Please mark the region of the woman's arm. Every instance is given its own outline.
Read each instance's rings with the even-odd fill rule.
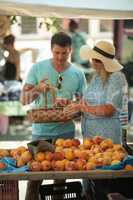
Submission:
[[[89,113],[94,115],[96,116],[100,116],[111,117],[114,113],[116,111],[115,107],[111,104],[99,105],[93,106],[89,104],[82,100],[80,108],[81,112]]]
[[[19,80],[20,78],[20,55],[18,51],[16,51],[15,61],[16,69],[16,80]]]

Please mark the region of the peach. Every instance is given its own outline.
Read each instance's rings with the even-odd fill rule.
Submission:
[[[65,148],[72,147],[73,144],[72,139],[68,139],[64,140],[64,145],[63,145]]]
[[[16,166],[19,167],[21,167],[25,165],[25,163],[21,157],[20,156],[17,160]]]
[[[95,144],[91,147],[91,151],[95,154],[102,152],[102,150],[100,146],[100,145]]]
[[[17,148],[17,152],[18,150],[21,154],[26,151],[27,151],[27,148],[23,146],[21,146]]]
[[[90,157],[88,161],[89,162],[96,164],[97,162],[97,157],[96,159],[94,155],[93,157]]]
[[[83,170],[85,165],[86,165],[86,160],[82,159],[78,159],[77,161],[76,159],[76,169],[79,170]]]
[[[25,164],[32,160],[32,154],[28,151],[26,151],[22,153],[21,158],[24,162]]]
[[[9,155],[9,151],[5,149],[0,149],[0,157],[10,156]]]
[[[88,160],[89,158],[89,152],[85,150],[75,149],[74,152],[75,158],[80,158],[81,159]]]
[[[65,164],[65,170],[69,171],[76,170],[76,163],[73,161],[67,161]]]
[[[84,150],[85,148],[83,144],[81,144],[77,147],[81,150]]]
[[[62,138],[58,138],[55,142],[55,146],[64,146],[64,139]]]
[[[72,139],[72,145],[76,147],[78,147],[80,144],[80,140],[76,139]]]
[[[46,160],[45,160],[41,162],[41,170],[43,171],[47,171],[51,169],[51,165],[50,161]]]
[[[85,170],[91,170],[96,169],[96,167],[95,163],[91,162],[87,162],[85,166]]]
[[[45,159],[45,155],[44,152],[40,152],[36,153],[34,157],[35,157],[35,160],[40,162],[44,160]]]
[[[95,144],[99,144],[105,139],[101,136],[96,136],[92,138],[94,139],[93,140]]]
[[[49,161],[53,160],[54,154],[51,152],[45,152],[45,159]]]
[[[112,161],[111,157],[105,156],[103,158],[103,166],[108,165],[110,165]]]
[[[41,163],[37,161],[32,161],[29,165],[30,172],[31,171],[40,171],[41,169]]]
[[[21,157],[21,152],[16,149],[12,149],[10,152],[11,157],[13,157],[15,159],[19,159],[20,155]]]
[[[76,158],[80,158],[81,152],[81,150],[79,149],[75,149],[73,150],[75,157]]]
[[[84,150],[82,150],[80,154],[80,157],[79,158],[86,160],[90,159],[89,158],[89,157],[88,153]]]
[[[57,160],[59,161],[55,161],[54,166],[53,170],[54,169],[56,171],[64,171],[65,169],[65,164],[64,160]]]
[[[54,152],[53,155],[53,159],[56,160],[63,160],[64,158],[64,152]]]
[[[2,170],[6,168],[7,167],[5,163],[1,161],[0,162],[0,170]]]
[[[129,164],[126,164],[124,168],[125,170],[129,171],[133,171],[133,166]]]
[[[112,156],[112,160],[117,160],[121,161],[122,160],[124,156],[123,153],[121,154],[117,151],[115,151]]]
[[[63,146],[56,146],[55,151],[56,152],[62,152],[63,150]]]
[[[101,146],[102,150],[104,150],[108,148],[112,148],[113,146],[113,141],[110,139],[107,139],[103,140],[100,144],[100,148]]]
[[[113,150],[116,151],[120,151],[125,152],[125,149],[121,146],[123,145],[117,144],[113,144]]]
[[[100,158],[96,158],[96,166],[103,166],[103,157],[98,157]]]
[[[54,169],[56,160],[52,160],[51,163],[51,169]]]
[[[85,149],[90,149],[91,147],[94,143],[93,139],[91,138],[84,138],[83,141],[83,145]]]
[[[75,157],[74,151],[72,149],[68,148],[67,148],[64,153],[65,153],[65,158],[68,160],[73,160]]]

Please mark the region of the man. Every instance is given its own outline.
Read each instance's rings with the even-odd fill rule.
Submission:
[[[45,90],[47,86],[47,81],[51,83],[53,86],[58,88],[57,92],[57,96],[63,98],[72,99],[73,95],[77,93],[81,95],[86,83],[85,77],[83,73],[79,70],[77,66],[68,62],[68,59],[71,52],[71,38],[66,34],[62,32],[54,34],[51,40],[51,49],[53,56],[53,58],[42,61],[38,63],[34,64],[30,71],[25,84],[23,88],[22,93],[21,99],[23,104],[28,104],[34,101],[35,107],[43,106]],[[50,140],[55,139],[60,137],[63,138],[73,138],[75,131],[75,126],[72,120],[64,123],[59,122],[53,123],[40,123],[32,124],[32,140],[39,139],[46,139]],[[27,191],[26,200],[37,200],[38,198],[39,186],[39,182],[31,181],[33,182],[29,182]],[[49,97],[48,102],[48,106],[51,107],[51,101]]]
[[[78,22],[72,19],[69,22],[68,30],[72,40],[72,48],[71,61],[86,68],[90,67],[89,66],[89,61],[81,59],[80,56],[80,49],[83,45],[87,44],[87,34],[85,32],[81,32],[79,29],[79,25]]]

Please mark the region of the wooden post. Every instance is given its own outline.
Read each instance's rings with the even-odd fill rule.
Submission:
[[[123,40],[124,26],[124,20],[114,20],[113,29],[113,39],[116,50],[116,57],[120,62],[121,60],[122,52]]]

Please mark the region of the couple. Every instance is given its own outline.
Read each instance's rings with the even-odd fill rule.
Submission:
[[[121,127],[119,117],[122,106],[123,94],[124,96],[123,88],[125,85],[125,80],[124,76],[120,71],[123,67],[119,64],[115,58],[115,47],[110,43],[105,41],[101,41],[96,44],[92,50],[87,46],[83,46],[80,51],[80,54],[83,59],[92,61],[92,66],[95,70],[95,75],[87,87],[86,84],[85,76],[75,64],[68,62],[68,59],[71,53],[71,44],[72,46],[71,38],[67,34],[60,32],[52,36],[51,43],[51,49],[53,57],[44,61],[34,64],[30,71],[22,91],[21,99],[23,104],[28,104],[34,101],[36,107],[43,105],[46,86],[46,81],[41,81],[48,78],[52,85],[58,88],[58,91],[64,98],[67,93],[67,98],[71,99],[73,94],[78,93],[83,99],[79,102],[66,105],[65,111],[68,116],[71,112],[80,111],[83,113],[82,122],[82,131],[84,137],[98,135],[111,138],[114,143],[120,143],[121,133]],[[65,123],[49,123],[41,124],[43,123],[32,124],[32,140],[43,139],[53,140],[59,138],[73,138],[75,134],[75,127],[73,121],[69,121]],[[35,181],[29,182],[26,198],[26,200],[34,199],[38,200],[38,194],[39,186],[37,186]]]

